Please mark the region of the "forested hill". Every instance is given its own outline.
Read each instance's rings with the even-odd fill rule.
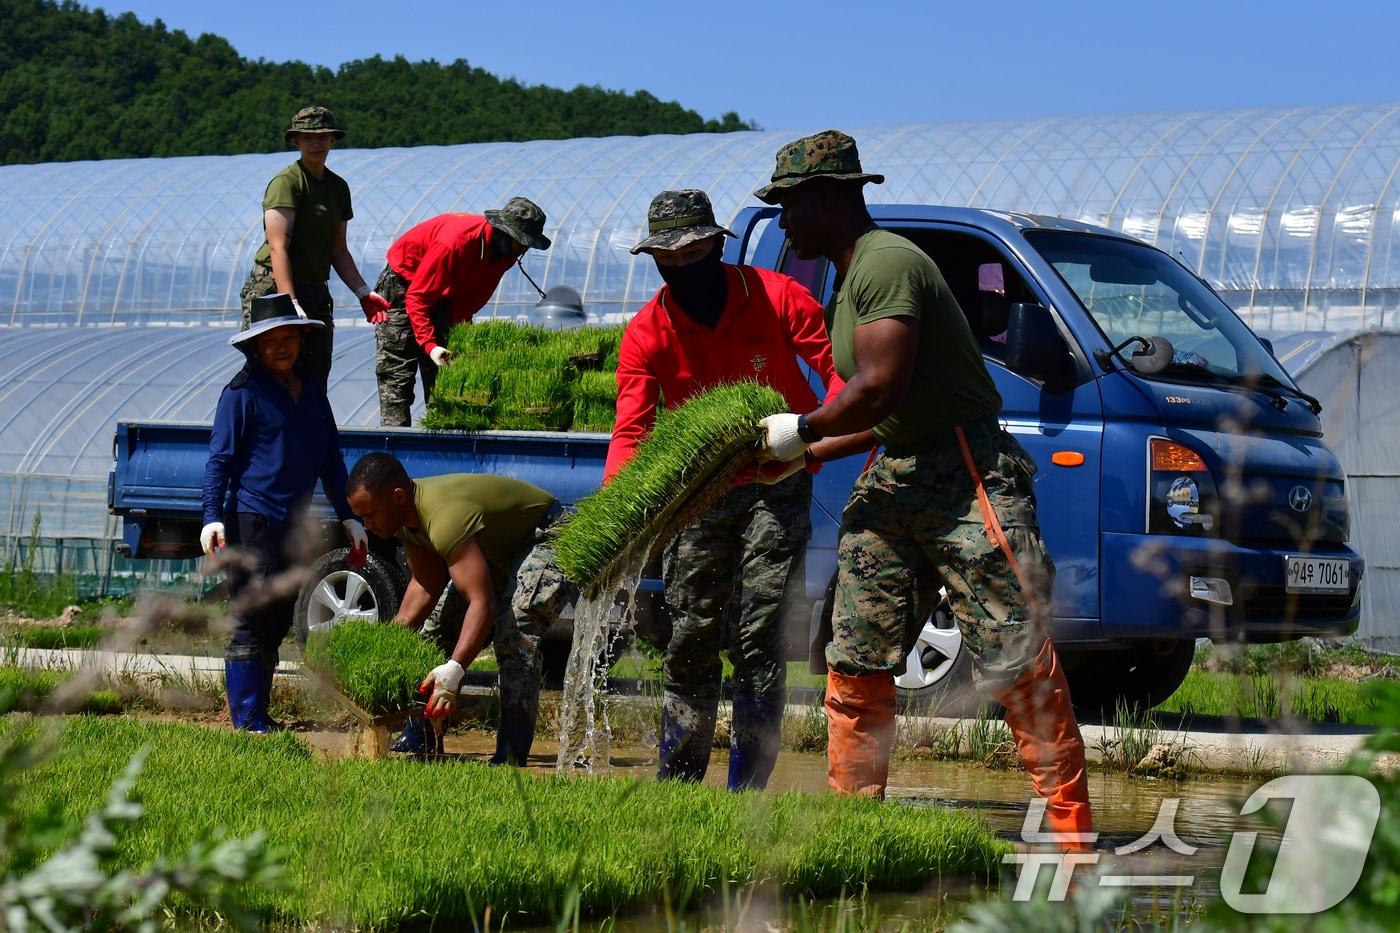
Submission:
[[[674,102],[662,101],[643,90],[633,94],[580,85],[570,91],[504,80],[460,60],[447,65],[377,57],[345,63],[335,70],[300,63],[243,59],[226,40],[206,33],[195,39],[158,21],[146,25],[128,12],[115,17],[74,3],[48,0],[0,0],[0,159],[7,163],[272,151],[286,148],[282,136],[292,113],[311,102],[330,106],[348,131],[346,146],[376,147],[629,134],[720,132],[752,128],[733,111],[710,121]]]

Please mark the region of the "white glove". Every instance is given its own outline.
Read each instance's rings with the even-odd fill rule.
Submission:
[[[223,522],[212,522],[203,526],[200,535],[200,541],[203,553],[212,556],[215,549],[224,547],[226,543],[225,528]]]
[[[303,319],[307,319],[308,316],[294,296],[291,300],[293,306],[298,316]]]
[[[435,346],[429,355],[433,363],[440,367],[446,366],[453,358],[451,351],[444,347],[440,346]]]
[[[343,520],[342,524],[350,540],[351,548],[360,550],[367,549],[368,541],[365,529],[360,521],[354,518]]]
[[[420,685],[420,693],[432,688],[432,693],[424,714],[430,717],[449,715],[455,707],[460,686],[465,674],[465,669],[455,660],[449,659],[445,663],[434,668]]]
[[[799,415],[791,413],[773,415],[763,418],[759,423],[766,431],[761,458],[769,460],[792,461],[803,457],[810,445],[798,436]]]

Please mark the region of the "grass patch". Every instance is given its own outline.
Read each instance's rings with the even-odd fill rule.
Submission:
[[[71,677],[70,673],[47,670],[33,670],[11,666],[0,666],[0,696],[8,696],[12,699],[6,709],[21,711],[31,711],[37,709],[56,690]],[[87,695],[80,708],[73,711],[97,714],[110,714],[122,712],[126,704],[121,695],[112,690],[94,690]]]
[[[1378,710],[1363,689],[1364,685],[1336,679],[1284,676],[1274,673],[1231,674],[1192,670],[1175,693],[1156,708],[1161,711],[1190,715],[1260,719],[1277,719],[1286,716],[1313,722],[1364,725],[1378,725]]]
[[[323,633],[313,633],[306,646],[305,663],[331,678],[345,695],[363,709],[374,714],[410,710],[417,695],[417,688],[428,672],[443,661],[441,651],[414,632],[397,625],[350,620]]]
[[[4,632],[4,642],[18,647],[38,649],[75,649],[92,647],[100,643],[110,632],[100,625],[89,625],[69,627],[54,626],[22,625],[13,627]]]
[[[766,416],[787,410],[787,404],[777,391],[750,381],[716,388],[694,397],[675,410],[663,409],[650,436],[638,449],[634,457],[607,486],[579,501],[576,509],[555,532],[555,549],[559,564],[569,578],[587,592],[596,592],[632,555],[687,524],[687,511],[701,513],[709,500],[727,493],[734,473],[751,461],[761,434],[757,421]]]
[[[362,927],[453,926],[479,923],[488,907],[492,916],[561,917],[574,902],[585,915],[607,914],[653,903],[685,904],[727,888],[770,882],[805,897],[830,896],[857,888],[914,889],[939,876],[997,877],[1002,853],[1011,850],[970,813],[890,805],[834,796],[735,794],[698,785],[543,777],[467,762],[315,762],[305,747],[288,735],[253,737],[178,724],[77,718],[68,722],[58,755],[26,774],[14,805],[20,815],[56,808],[75,821],[94,807],[131,754],[144,744],[152,750],[136,787],[148,810],[139,827],[121,838],[117,863],[138,866],[216,833],[237,837],[262,829],[287,857],[288,889],[248,892],[253,909],[298,924]]]

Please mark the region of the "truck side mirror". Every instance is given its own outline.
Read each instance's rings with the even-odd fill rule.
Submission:
[[[1008,368],[1019,374],[1043,381],[1048,390],[1055,393],[1066,391],[1075,385],[1075,366],[1068,347],[1056,324],[1051,312],[1044,306],[1030,303],[1015,303],[1009,307],[1004,359]]]

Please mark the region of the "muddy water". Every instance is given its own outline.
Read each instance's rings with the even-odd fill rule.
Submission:
[[[1132,912],[1139,920],[1151,920],[1175,898],[1187,905],[1202,905],[1219,898],[1219,874],[1233,830],[1262,828],[1258,823],[1239,818],[1239,805],[1263,780],[1195,778],[1181,782],[1127,776],[1091,769],[1090,788],[1099,840],[1096,848],[1101,869],[1116,876],[1193,876],[1189,887],[1130,885]],[[889,799],[913,806],[961,808],[975,811],[1003,838],[1019,844],[1030,795],[1029,781],[1022,770],[997,770],[966,762],[900,759],[890,765]],[[957,916],[959,904],[971,895],[966,889],[941,890],[935,887],[917,894],[875,895],[871,901],[884,921],[914,920],[926,922],[930,916]],[[770,790],[824,791],[827,783],[825,755],[782,752],[769,785]],[[1114,851],[1138,840],[1153,828],[1164,801],[1177,800],[1173,825],[1181,842],[1198,850],[1186,857],[1156,843],[1141,852],[1121,855]],[[655,747],[612,745],[608,765],[609,774],[652,779],[657,765]],[[495,750],[494,732],[468,731],[446,737],[447,753],[485,762]],[[342,733],[310,733],[305,739],[329,758],[352,754],[353,739]],[[542,737],[535,744],[528,769],[540,773],[556,772],[558,744]],[[727,753],[715,750],[705,784],[723,788],[727,767]],[[650,929],[650,921],[640,916],[623,925],[631,929]],[[1003,884],[1002,896],[1010,896],[1012,881]]]

